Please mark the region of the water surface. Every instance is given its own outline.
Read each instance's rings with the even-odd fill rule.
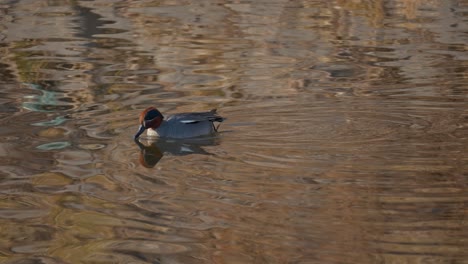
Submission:
[[[21,1],[0,2],[0,262],[11,263],[468,263],[467,222],[468,137],[467,26],[468,3],[461,1],[131,1]],[[215,109],[228,120],[220,126],[220,134],[208,138],[179,141],[164,140],[133,142],[140,110],[153,105],[165,114]]]

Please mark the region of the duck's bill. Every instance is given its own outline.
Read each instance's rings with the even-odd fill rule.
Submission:
[[[140,126],[137,132],[134,136],[134,139],[138,139],[141,134],[145,131],[145,127],[141,125]]]

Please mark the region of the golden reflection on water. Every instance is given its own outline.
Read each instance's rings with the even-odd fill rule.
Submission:
[[[0,5],[0,102],[0,263],[25,263],[253,263],[464,263],[468,258],[466,247],[467,109],[465,4],[448,1],[299,1],[240,2],[138,1],[114,3],[99,1],[6,2]],[[159,140],[132,141],[139,111],[148,106],[156,106],[164,113],[216,109],[227,118],[216,137],[183,141]]]

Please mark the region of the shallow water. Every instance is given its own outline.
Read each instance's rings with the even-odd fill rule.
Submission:
[[[468,263],[467,229],[468,141],[467,23],[468,3],[464,1],[135,1],[2,1],[0,9],[0,262],[9,263]],[[220,134],[207,138],[179,141],[164,140],[135,142],[131,139],[137,128],[139,111],[151,105],[166,113],[215,109],[228,120],[220,126]]]

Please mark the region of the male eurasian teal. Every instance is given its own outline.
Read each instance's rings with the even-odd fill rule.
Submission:
[[[139,118],[140,126],[137,133],[135,134],[134,139],[136,139],[147,129],[147,136],[156,136],[166,138],[190,138],[212,134],[217,132],[217,127],[215,127],[214,122],[221,122],[225,119],[216,113],[216,108],[208,112],[203,112],[181,113],[172,115],[165,119],[163,115],[154,107],[148,107],[141,113]]]

